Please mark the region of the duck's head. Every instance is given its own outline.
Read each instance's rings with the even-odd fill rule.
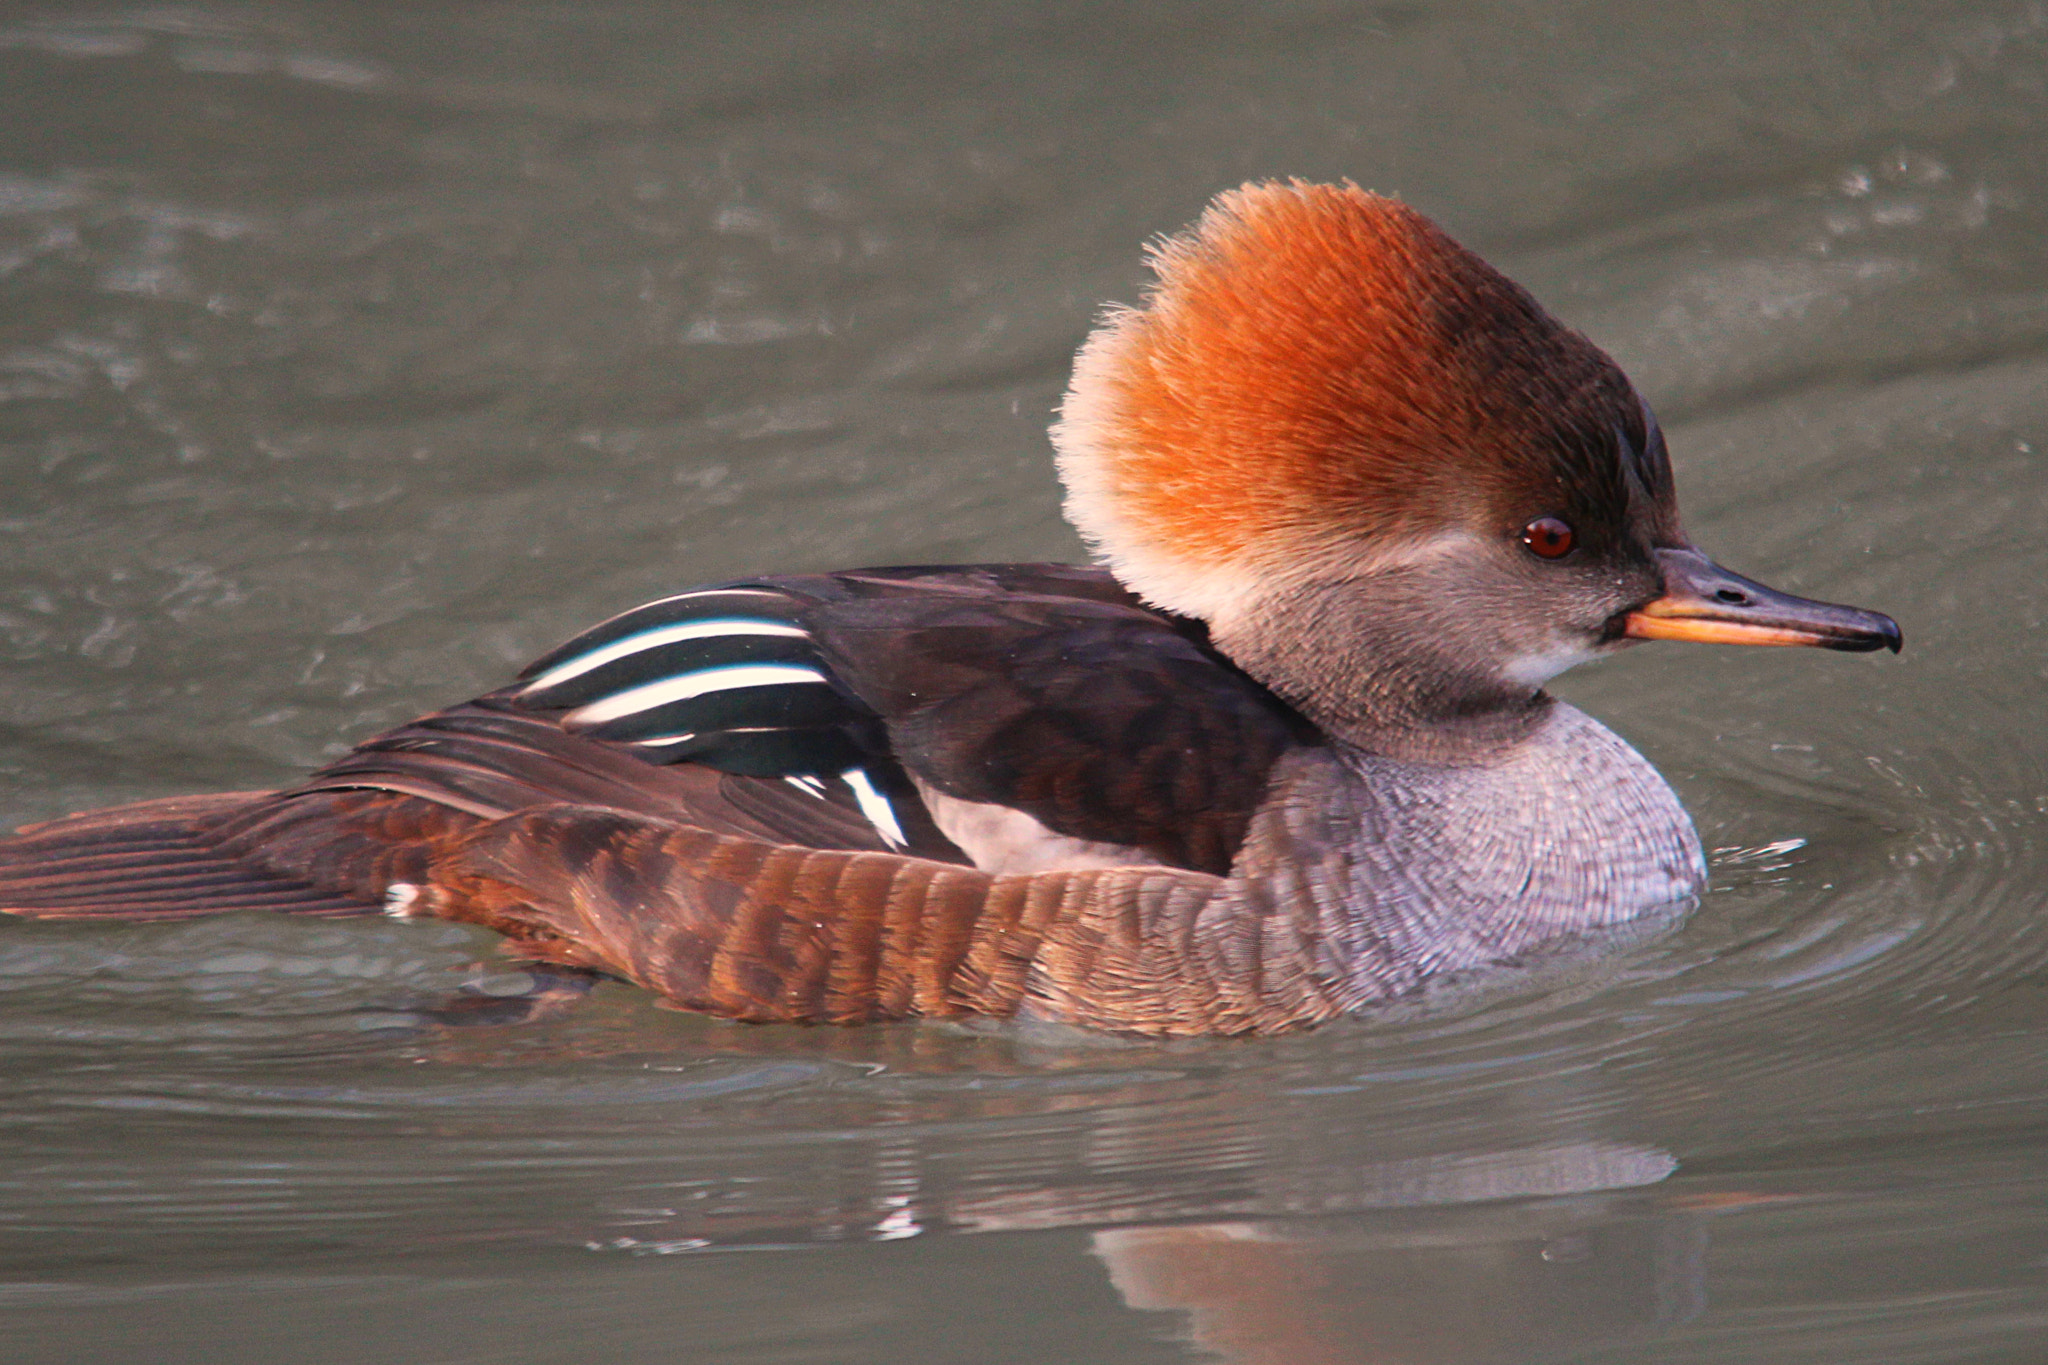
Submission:
[[[1355,186],[1259,183],[1220,195],[1192,229],[1151,249],[1157,280],[1142,307],[1110,311],[1081,351],[1054,435],[1071,519],[1126,585],[1155,606],[1207,621],[1217,647],[1327,728],[1379,748],[1429,752],[1511,735],[1543,705],[1542,682],[1568,666],[1644,638],[1896,651],[1901,633],[1888,616],[1781,594],[1714,565],[1681,530],[1663,437],[1646,404],[1604,353],[1413,209]]]

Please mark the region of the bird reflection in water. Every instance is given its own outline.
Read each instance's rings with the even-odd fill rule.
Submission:
[[[1422,1219],[1342,1218],[1105,1229],[1093,1234],[1093,1247],[1126,1305],[1134,1309],[1184,1313],[1187,1339],[1232,1365],[1394,1365],[1409,1362],[1523,1360],[1532,1352],[1596,1345],[1690,1318],[1702,1303],[1704,1221],[1696,1214],[1593,1198],[1444,1211]]]
[[[694,1149],[651,1178],[611,1191],[611,1213],[586,1241],[594,1250],[645,1255],[977,1233],[1020,1234],[1077,1228],[1129,1309],[1166,1315],[1156,1330],[1237,1365],[1525,1360],[1530,1352],[1620,1341],[1693,1317],[1703,1303],[1707,1208],[1667,1185],[1679,1163],[1660,1147],[1611,1135],[1626,1126],[1598,1082],[1566,1076],[1531,1087],[1391,1087],[1359,1093],[1307,1093],[1331,1073],[1329,1056],[1261,1057],[1253,1067],[1205,1052],[1104,1045],[1033,1048],[1013,1034],[964,1035],[925,1028],[807,1035],[797,1053],[861,1069],[853,1083],[819,1087],[778,1103],[784,1140],[818,1134],[815,1152]],[[789,1039],[720,1029],[721,1040],[741,1054],[792,1060]]]

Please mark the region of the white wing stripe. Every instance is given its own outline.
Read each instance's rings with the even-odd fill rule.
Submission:
[[[667,704],[690,699],[718,691],[756,686],[825,683],[825,675],[815,667],[787,664],[732,665],[699,670],[635,687],[580,707],[563,718],[568,724],[582,726],[601,724]]]
[[[850,768],[840,775],[851,789],[862,812],[890,847],[898,849],[907,847],[907,841],[889,800],[877,789],[863,768]]]
[[[739,636],[801,638],[807,633],[800,627],[768,620],[732,617],[711,619],[643,630],[563,662],[532,680],[523,688],[523,694],[531,694],[560,684],[602,666],[642,651],[684,641]]]
[[[698,734],[693,731],[632,741],[639,747],[656,748],[676,745],[695,739]]]
[[[649,601],[621,615],[629,615],[635,612],[708,597],[757,597],[783,604],[790,602],[788,595],[771,589],[727,587],[698,589]]]

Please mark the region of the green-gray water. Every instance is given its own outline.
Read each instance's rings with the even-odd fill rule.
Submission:
[[[238,918],[155,927],[0,925],[0,1357],[23,1362],[1034,1362],[1688,1362],[2036,1361],[2048,1329],[2048,843],[2048,635],[2048,10],[2034,0],[1969,4],[314,4],[0,5],[0,821],[150,795],[278,785],[381,727],[483,689],[579,627],[652,595],[755,570],[1080,555],[1060,518],[1044,427],[1094,307],[1137,289],[1140,245],[1246,177],[1348,177],[1416,202],[1617,355],[1661,412],[1694,538],[1731,566],[1787,589],[1891,611],[1908,632],[1902,659],[1654,645],[1561,682],[1672,776],[1716,852],[1716,889],[1683,927],[1611,954],[1293,1040],[1160,1046],[924,1026],[841,1032],[734,1028],[664,1011],[619,985],[536,1023],[451,1030],[421,1014],[467,980],[509,989],[489,936],[440,926]]]

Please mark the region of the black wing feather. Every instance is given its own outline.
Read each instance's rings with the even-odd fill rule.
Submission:
[[[1292,747],[1319,741],[1303,720],[1211,649],[1200,624],[1145,608],[1104,571],[1051,564],[882,569],[722,584],[650,603],[611,619],[535,662],[512,687],[375,740],[319,775],[318,787],[363,783],[425,796],[436,783],[449,803],[477,813],[558,802],[637,810],[666,819],[766,829],[775,840],[823,848],[881,848],[962,862],[966,857],[937,831],[918,794],[918,781],[958,799],[1021,809],[1061,836],[1134,848],[1168,865],[1226,873],[1277,759]],[[708,769],[722,775],[715,784],[685,775]]]

